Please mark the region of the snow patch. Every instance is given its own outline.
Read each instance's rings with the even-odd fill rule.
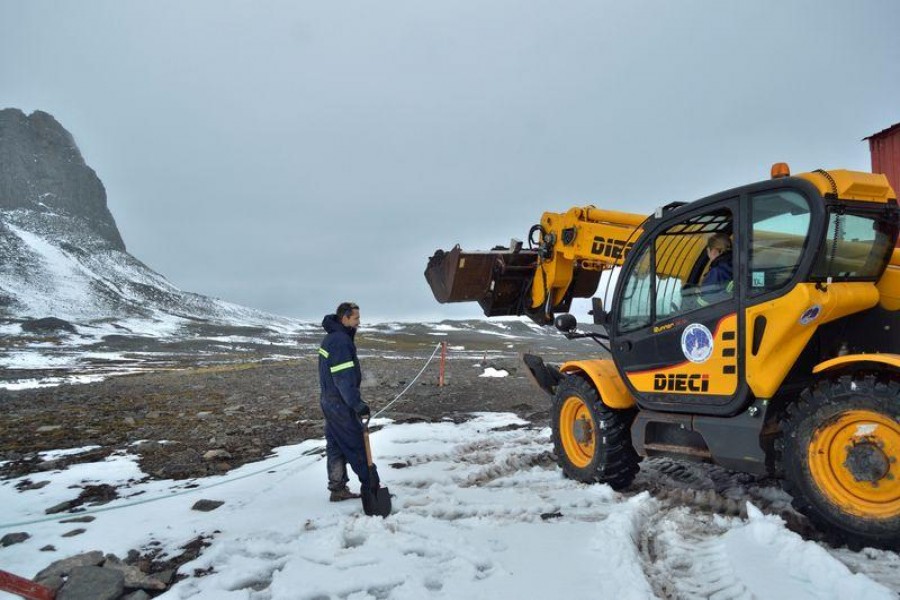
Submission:
[[[510,373],[504,369],[497,369],[493,367],[488,367],[484,369],[484,372],[478,377],[493,377],[491,378],[507,377]]]
[[[748,522],[725,533],[723,539],[731,566],[742,582],[759,598],[774,598],[779,597],[796,599],[819,598],[896,598],[892,592],[859,573],[855,574],[820,546],[812,542],[804,541],[799,535],[786,529],[781,518],[774,515],[765,515],[748,502]]]

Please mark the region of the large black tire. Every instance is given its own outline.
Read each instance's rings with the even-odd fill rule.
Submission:
[[[606,483],[618,491],[630,485],[639,469],[639,458],[631,443],[630,427],[635,415],[634,410],[613,410],[603,404],[595,387],[582,377],[567,374],[560,382],[553,400],[552,419],[552,438],[557,461],[567,477],[586,483]]]
[[[900,406],[900,384],[895,380],[880,380],[871,375],[854,377],[846,375],[837,379],[822,381],[802,393],[800,399],[788,408],[782,424],[781,463],[786,491],[793,496],[793,506],[808,517],[834,544],[845,544],[857,549],[866,546],[895,550],[900,548]]]

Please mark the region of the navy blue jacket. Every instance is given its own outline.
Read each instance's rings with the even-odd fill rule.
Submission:
[[[327,333],[319,349],[319,374],[322,398],[341,400],[352,410],[356,410],[363,402],[359,390],[362,377],[354,339],[356,330],[343,325],[335,314],[323,318],[322,326]]]
[[[701,286],[701,296],[703,300],[709,303],[731,297],[733,288],[733,277],[732,254],[730,250],[714,258],[711,264],[706,275],[703,280]]]

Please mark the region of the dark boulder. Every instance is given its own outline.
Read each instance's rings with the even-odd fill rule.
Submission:
[[[123,572],[113,569],[108,569],[96,566],[86,566],[73,568],[67,580],[56,596],[57,600],[115,600],[121,597],[124,591],[125,576]]]
[[[5,547],[20,543],[30,538],[30,535],[26,532],[17,532],[4,535],[0,540],[0,546]]]
[[[56,333],[64,331],[70,333],[77,333],[76,328],[70,323],[62,319],[54,317],[48,317],[44,318],[24,321],[20,326],[24,332],[36,334],[47,334]]]

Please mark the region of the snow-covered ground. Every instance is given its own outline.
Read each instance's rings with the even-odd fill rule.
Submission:
[[[0,550],[0,568],[30,577],[53,560],[93,549],[124,556],[157,540],[172,557],[180,546],[200,535],[213,536],[200,558],[181,567],[181,574],[212,570],[207,576],[186,578],[160,597],[168,599],[433,598],[836,598],[895,598],[900,590],[900,557],[893,552],[837,550],[808,541],[787,529],[780,519],[749,507],[747,519],[710,514],[656,499],[646,492],[622,495],[603,485],[583,485],[564,478],[550,459],[549,431],[529,429],[513,415],[486,413],[467,423],[395,424],[383,419],[384,428],[372,434],[373,451],[383,480],[393,495],[394,514],[385,519],[363,516],[360,502],[328,503],[321,439],[279,449],[276,456],[220,476],[193,481],[139,481],[144,477],[129,454],[116,455],[101,463],[76,465],[65,470],[30,476],[33,482],[50,481],[44,488],[18,492],[15,479],[0,483],[1,534],[22,531],[32,534],[27,541]],[[46,517],[44,509],[77,496],[79,486],[102,483],[120,486],[120,499],[86,512],[97,511],[81,536],[60,537],[77,525],[60,523],[64,516]],[[198,499],[223,500],[225,504],[211,513],[190,510]],[[50,543],[56,552],[39,551]]]

